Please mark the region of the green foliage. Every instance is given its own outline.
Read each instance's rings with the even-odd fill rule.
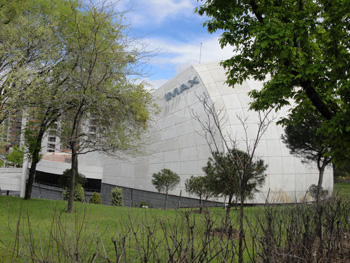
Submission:
[[[248,198],[252,198],[254,193],[258,191],[258,187],[260,187],[264,184],[266,175],[265,172],[268,165],[265,165],[263,160],[258,160],[254,161],[247,153],[234,148],[225,154],[221,152],[213,152],[213,158],[209,158],[207,165],[203,169],[208,178],[209,185],[212,191],[218,195],[227,196],[229,197],[229,203],[233,202],[233,196],[237,196],[235,197],[243,202]]]
[[[71,169],[66,169],[63,173],[63,174],[59,176],[58,180],[58,184],[63,188],[67,188],[71,185],[70,184],[72,178],[71,173]],[[82,186],[83,186],[86,184],[87,180],[85,176],[83,174],[79,173],[76,175],[75,182],[75,187],[78,183],[79,184]]]
[[[5,156],[7,164],[13,166],[18,167],[22,167],[23,163],[24,152],[23,148],[20,148],[16,146],[14,146],[11,152]]]
[[[122,189],[117,187],[115,187],[111,192],[111,205],[114,206],[123,206],[123,200]]]
[[[164,209],[168,208],[167,207],[168,199],[168,194],[169,190],[173,190],[179,183],[180,181],[180,177],[174,172],[168,169],[162,169],[161,172],[155,173],[152,175],[153,179],[152,178],[152,183],[158,191],[159,192],[165,192],[166,196],[165,198]]]
[[[204,24],[210,33],[223,30],[220,40],[221,47],[232,46],[234,56],[221,63],[228,70],[227,81],[232,86],[249,78],[266,81],[262,90],[253,90],[250,94],[254,101],[250,107],[257,109],[267,109],[273,107],[278,110],[285,104],[295,109],[304,103],[310,103],[324,118],[320,129],[327,138],[326,144],[331,146],[332,156],[339,161],[350,159],[350,81],[348,77],[348,67],[350,60],[350,51],[347,39],[350,39],[350,31],[348,27],[349,3],[343,0],[335,0],[315,1],[311,0],[255,1],[244,0],[240,1],[207,1],[201,0],[202,5],[195,10],[200,14],[210,18]],[[271,77],[268,81],[266,75]]]
[[[168,193],[169,190],[173,190],[179,183],[180,181],[180,177],[175,173],[168,169],[162,169],[161,172],[156,173],[152,175],[153,179],[152,178],[152,183],[158,191],[159,192],[163,192]]]
[[[85,202],[85,192],[83,186],[79,184],[78,183],[75,187],[74,192],[74,201],[81,202]],[[64,200],[68,200],[69,196],[69,190],[67,187],[66,190],[63,191],[62,195]]]
[[[185,183],[185,188],[188,193],[196,195],[201,199],[203,198],[207,199],[210,197],[215,196],[215,193],[211,190],[208,178],[207,176],[199,176],[197,177],[191,176],[191,178],[186,180]]]
[[[95,151],[111,155],[126,154],[131,154],[135,155],[143,151],[141,137],[148,128],[151,116],[155,109],[152,95],[145,87],[145,82],[136,81],[135,77],[142,74],[140,66],[148,55],[140,47],[139,43],[133,42],[132,38],[126,37],[128,28],[124,21],[122,13],[111,3],[95,1],[68,1],[70,8],[61,29],[64,33],[61,39],[62,52],[66,57],[56,80],[66,80],[58,92],[61,103],[59,107],[61,131],[60,140],[63,145],[72,151],[72,170],[76,171],[77,155]],[[68,212],[72,211],[73,202],[68,200]]]
[[[282,135],[282,140],[290,150],[291,154],[298,156],[303,159],[304,162],[316,162],[324,156],[329,153],[329,147],[325,146],[326,136],[318,131],[322,124],[324,120],[318,112],[310,113],[302,115],[295,114],[287,121],[287,125],[285,127],[285,135]],[[330,157],[324,157],[325,159],[330,160]]]
[[[5,119],[21,110],[26,106],[33,106],[37,107],[36,103],[44,104],[48,104],[53,100],[48,95],[56,83],[58,70],[62,71],[61,65],[68,61],[62,58],[63,50],[60,42],[63,38],[63,29],[62,22],[67,19],[70,9],[65,8],[71,4],[67,1],[55,0],[50,1],[36,0],[18,0],[12,1],[0,0],[0,22],[1,26],[0,35],[0,59],[3,63],[0,66],[0,70],[2,78],[1,85],[2,92],[0,96],[0,123]],[[77,2],[74,0],[70,3]],[[56,99],[59,100],[57,95]]]
[[[350,178],[350,166],[349,161],[347,164],[339,165],[340,166],[336,165],[334,167],[334,174],[335,180],[338,180],[338,178],[345,177]],[[350,183],[350,180],[349,181]]]
[[[33,154],[36,152],[40,152],[41,150],[41,139],[40,141],[36,140],[38,139],[38,132],[39,128],[37,126],[38,122],[28,121],[27,126],[24,131],[24,135],[26,150],[26,154],[31,161],[35,162],[39,162],[42,156],[41,154]]]
[[[305,162],[316,162],[319,173],[318,184],[317,183],[318,191],[311,193],[316,194],[317,203],[323,196],[322,186],[325,167],[331,162],[332,158],[330,155],[330,147],[326,144],[327,138],[320,130],[323,120],[322,116],[317,112],[313,112],[311,111],[307,114],[302,115],[297,113],[292,115],[288,121],[285,130],[285,135],[282,135],[282,139],[289,149],[291,154],[298,156]],[[317,192],[320,195],[317,197]],[[309,188],[311,189],[314,185]]]
[[[100,195],[96,192],[95,191],[89,200],[89,203],[96,204],[102,204]]]
[[[313,184],[309,187],[308,191],[313,199],[316,200],[317,200],[318,188],[318,186],[314,184]],[[321,200],[327,196],[328,194],[328,190],[324,189],[322,188],[324,187],[321,187],[320,192],[320,197],[319,197]]]

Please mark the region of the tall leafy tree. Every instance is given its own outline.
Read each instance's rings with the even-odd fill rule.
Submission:
[[[152,175],[153,179],[152,178],[152,183],[158,191],[159,192],[165,192],[166,196],[164,205],[164,209],[167,209],[168,195],[169,190],[173,189],[178,185],[180,181],[180,177],[174,172],[168,169],[162,169],[161,171]]]
[[[267,166],[265,165],[263,160],[253,160],[249,154],[240,150],[234,148],[225,154],[221,152],[214,152],[213,157],[208,160],[207,165],[202,169],[206,174],[209,186],[216,195],[226,196],[228,200],[227,205],[225,221],[225,229],[228,229],[230,220],[229,216],[231,207],[234,203],[234,196],[240,201],[240,208],[243,209],[244,203],[247,199],[253,198],[255,192],[264,184],[266,175],[265,173]]]
[[[263,90],[253,90],[250,94],[254,101],[252,105],[253,109],[267,109],[274,106],[277,110],[286,105],[296,108],[305,101],[310,102],[324,118],[321,128],[328,138],[326,144],[331,145],[332,156],[339,161],[349,159],[350,153],[350,80],[349,75],[350,51],[350,28],[349,24],[350,6],[348,0],[288,0],[278,1],[244,0],[240,1],[220,0],[198,0],[203,3],[196,11],[201,15],[206,15],[210,19],[204,24],[211,33],[219,30],[223,30],[220,40],[221,47],[231,45],[235,53],[232,58],[225,60],[222,64],[228,71],[227,82],[232,85],[239,83],[248,78],[264,81],[269,74],[270,79],[266,81]],[[292,99],[295,103],[290,105]],[[302,110],[297,112],[305,114]]]
[[[69,51],[65,49],[63,40],[69,35],[65,26],[69,21],[70,6],[75,0],[70,1],[20,0],[11,1],[1,0],[0,5],[0,107],[0,122],[16,113],[25,111],[25,116],[30,120],[27,124],[25,135],[27,150],[27,157],[30,162],[29,176],[26,185],[25,199],[30,199],[36,166],[40,159],[41,143],[46,130],[59,118],[61,112],[58,106],[63,103],[60,99],[64,98],[60,89],[67,79],[63,73],[74,67],[74,63],[68,60]]]
[[[204,176],[200,176],[194,177],[196,176],[191,176],[190,179],[185,180],[185,188],[188,193],[197,195],[199,197],[200,201],[200,213],[202,212],[203,206],[203,198],[206,200],[211,197],[217,196],[214,192],[210,187],[208,177]]]
[[[285,135],[282,135],[282,139],[289,149],[291,154],[295,155],[303,159],[301,160],[307,163],[314,162],[317,164],[319,175],[317,186],[316,202],[319,203],[321,195],[322,186],[325,168],[331,162],[332,158],[330,155],[330,148],[324,143],[326,140],[326,136],[318,131],[323,121],[323,117],[317,112],[312,113],[309,109],[309,113],[302,115],[296,114],[286,123],[288,123],[285,128]]]
[[[25,198],[30,199],[36,164],[40,161],[41,142],[46,131],[57,121],[71,125],[68,139],[64,141],[73,151],[72,188],[69,195],[74,195],[74,176],[77,172],[77,154],[90,151],[136,153],[142,132],[146,130],[153,106],[150,93],[144,89],[145,83],[136,84],[128,75],[137,75],[142,67],[139,67],[145,54],[140,48],[134,48],[130,39],[126,35],[126,27],[122,22],[122,13],[117,13],[113,6],[102,3],[87,2],[78,0],[63,1],[59,0],[48,1],[44,0],[18,0],[14,1],[0,0],[0,75],[0,122],[15,112],[25,110],[29,121],[26,128],[26,134],[28,157],[31,162],[26,189]],[[94,119],[97,130],[93,133],[88,132],[88,121]],[[72,201],[69,201],[68,210],[72,210]]]
[[[244,228],[244,204],[247,199],[252,197],[264,183],[266,175],[265,172],[267,168],[262,159],[254,160],[252,155],[246,152],[234,148],[225,153],[219,152],[215,152],[211,155],[214,157],[209,159],[207,166],[203,168],[204,171],[208,177],[213,191],[220,195],[228,196],[228,205],[226,210],[225,225],[225,231],[229,231],[230,217],[229,217],[234,195],[239,201],[240,210],[239,223],[239,250],[238,252],[239,262],[243,262],[243,250]]]
[[[194,119],[198,121],[203,130],[203,136],[206,140],[208,145],[211,150],[212,156],[209,160],[206,167],[202,168],[210,179],[210,185],[214,191],[220,195],[228,196],[229,200],[227,209],[224,230],[229,231],[229,212],[234,195],[240,201],[239,230],[239,241],[238,254],[239,262],[243,262],[244,242],[245,237],[244,230],[244,204],[247,198],[250,198],[254,192],[258,191],[258,187],[263,185],[266,175],[264,174],[267,167],[262,160],[256,157],[256,151],[262,137],[274,119],[269,117],[270,111],[257,113],[258,121],[255,126],[256,130],[255,137],[251,138],[248,134],[248,129],[254,125],[247,125],[247,120],[238,115],[237,116],[242,125],[243,137],[239,140],[231,138],[223,129],[221,124],[225,122],[225,118],[224,111],[213,104],[206,93],[198,99],[202,104],[207,118],[200,117],[196,112],[192,112]],[[245,146],[245,151],[238,150]]]
[[[144,51],[137,47],[133,46],[133,42],[128,38],[126,33],[127,27],[121,22],[122,14],[117,12],[114,6],[106,3],[82,2],[78,4],[71,3],[72,21],[67,27],[70,34],[65,43],[70,58],[75,67],[67,72],[66,91],[65,95],[67,99],[62,105],[64,113],[61,119],[63,130],[61,141],[72,151],[72,159],[71,166],[72,178],[70,187],[67,212],[72,212],[75,179],[78,169],[78,155],[94,151],[102,152],[110,154],[137,154],[140,149],[141,135],[147,130],[150,118],[154,108],[151,94],[144,88],[146,83],[136,83],[130,76],[140,75],[140,65],[143,61]]]
[[[67,98],[65,95],[66,84],[68,73],[76,67],[76,63],[71,60],[70,52],[67,48],[65,41],[70,35],[67,29],[67,25],[73,21],[69,19],[71,12],[71,5],[77,1],[64,1],[56,0],[50,1],[34,0],[25,6],[25,11],[22,16],[24,20],[28,15],[31,24],[35,25],[34,30],[36,38],[34,42],[30,40],[31,34],[24,35],[24,40],[32,44],[28,47],[24,46],[24,51],[19,50],[24,53],[26,49],[33,53],[29,61],[34,60],[28,65],[24,64],[29,70],[24,84],[18,79],[10,78],[12,87],[23,87],[24,89],[22,93],[13,88],[13,93],[7,101],[13,103],[20,99],[21,103],[16,104],[14,108],[5,103],[5,105],[8,110],[24,111],[28,120],[25,131],[27,157],[30,162],[30,166],[28,178],[25,191],[25,199],[31,199],[32,187],[37,163],[40,161],[41,144],[45,133],[60,117],[63,111],[61,107]],[[8,24],[15,25],[15,19]],[[24,93],[24,97],[19,95]],[[14,74],[18,71],[14,70]]]

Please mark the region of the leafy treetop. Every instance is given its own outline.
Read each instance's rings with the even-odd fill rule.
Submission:
[[[161,172],[160,172],[153,174],[152,184],[153,184],[158,191],[159,192],[168,192],[168,190],[173,190],[175,187],[180,181],[180,177],[174,172],[168,169],[162,169]]]
[[[213,158],[209,158],[207,165],[203,169],[207,176],[209,181],[210,187],[216,194],[230,197],[229,198],[229,203],[233,202],[233,195],[243,202],[248,198],[252,198],[254,193],[258,191],[258,187],[260,187],[264,184],[266,175],[265,172],[267,167],[261,159],[254,161],[247,153],[234,148],[227,153],[217,152],[213,152]]]
[[[350,6],[347,0],[288,0],[278,1],[246,0],[238,1],[208,0],[199,2],[204,2],[196,11],[201,15],[206,15],[211,19],[204,23],[210,33],[220,30],[224,30],[219,41],[222,47],[230,45],[234,48],[234,56],[221,63],[228,71],[228,77],[227,82],[231,85],[241,82],[250,77],[261,81],[266,80],[263,90],[253,90],[250,94],[254,101],[251,106],[255,109],[266,109],[274,106],[277,110],[286,105],[290,105],[291,99],[297,102],[291,106],[296,108],[305,101],[311,102],[325,120],[322,124],[321,130],[326,134],[328,143],[332,144],[332,155],[340,160],[349,158],[350,146],[350,80],[349,75],[350,53]],[[266,81],[268,74],[271,80]],[[306,114],[302,110],[299,114]]]

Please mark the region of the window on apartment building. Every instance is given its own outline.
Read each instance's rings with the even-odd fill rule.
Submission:
[[[49,142],[48,147],[50,149],[55,149],[55,144],[50,144]]]

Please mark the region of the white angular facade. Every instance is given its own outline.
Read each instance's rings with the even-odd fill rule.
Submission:
[[[170,193],[189,197],[185,190],[185,180],[193,176],[204,176],[203,168],[211,155],[209,146],[203,135],[201,124],[193,118],[192,112],[197,114],[204,122],[207,116],[204,112],[203,103],[198,99],[206,94],[217,110],[222,112],[226,119],[221,128],[226,135],[237,140],[241,149],[246,150],[241,139],[244,135],[244,129],[238,117],[247,118],[249,140],[255,139],[258,119],[256,112],[248,110],[250,99],[248,95],[249,90],[262,88],[262,83],[254,81],[247,81],[232,88],[225,84],[226,77],[224,69],[216,63],[193,66],[178,75],[153,93],[157,103],[162,111],[155,117],[155,121],[147,137],[147,155],[139,158],[122,161],[96,154],[82,157],[79,164],[84,165],[93,163],[103,169],[102,176],[102,184],[116,185],[128,188],[153,192],[157,192],[151,182],[152,174],[166,168],[176,172],[181,178],[180,185]],[[265,184],[260,191],[251,202],[256,203],[263,203],[267,201],[276,203],[287,202],[299,202],[306,199],[310,201],[310,196],[306,194],[308,188],[313,184],[317,184],[318,178],[318,172],[316,164],[307,165],[302,163],[300,159],[290,155],[289,151],[282,141],[283,128],[272,123],[260,141],[257,151],[256,156],[263,159],[268,166]],[[329,166],[325,173],[323,187],[331,193],[333,188],[333,175],[332,170]],[[279,112],[278,116],[274,112],[275,121],[286,112]]]

